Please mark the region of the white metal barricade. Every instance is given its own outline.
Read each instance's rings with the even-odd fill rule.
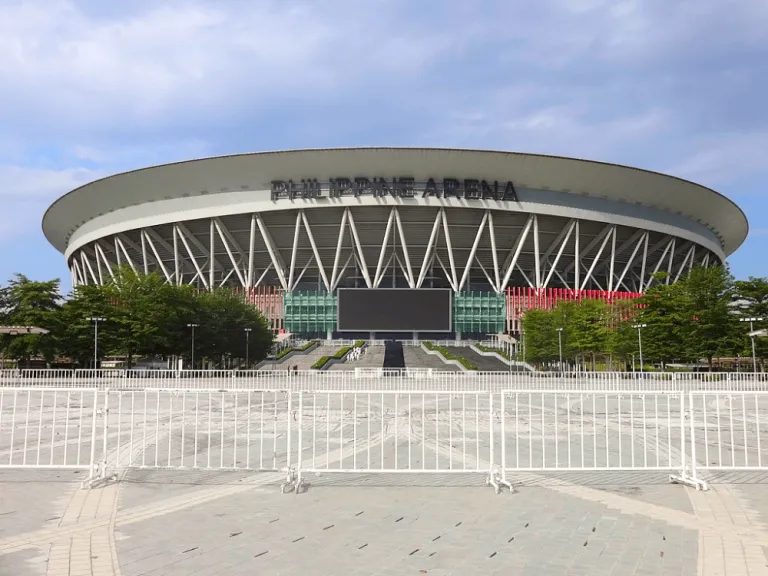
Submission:
[[[768,470],[768,392],[698,392],[690,392],[690,431],[695,440],[693,446],[692,465],[694,470]]]
[[[691,453],[691,439],[686,426],[686,395],[675,392],[637,392],[575,389],[554,392],[537,390],[508,390],[502,395],[500,414],[501,465],[504,479],[515,472],[622,471],[670,471],[670,481],[687,484],[701,488],[706,487],[691,473],[686,455]]]
[[[94,459],[98,445],[103,438],[104,429],[100,422],[103,409],[100,401],[103,396],[96,389],[0,388],[0,468],[75,469],[89,470],[90,474],[83,482],[88,482],[95,476]]]
[[[485,474],[489,483],[495,479],[492,473],[494,457],[493,405],[494,395],[481,392],[448,393],[415,391],[369,391],[365,392],[325,391],[298,393],[297,456],[295,466],[289,470],[289,483],[299,492],[307,474],[363,474],[402,473],[439,474],[476,473]]]
[[[261,391],[247,390],[195,391],[149,390],[139,391],[110,391],[106,393],[108,398],[108,417],[105,424],[108,441],[102,457],[108,473],[127,468],[199,469],[269,471],[287,470],[290,466],[290,437],[291,396],[288,392],[275,390]]]

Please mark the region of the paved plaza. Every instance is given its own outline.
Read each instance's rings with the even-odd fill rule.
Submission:
[[[543,476],[519,475],[516,493],[495,494],[478,475],[449,477],[437,488],[434,476],[311,476],[305,493],[280,494],[281,475],[268,473],[132,470],[119,481],[91,490],[80,490],[76,472],[6,470],[0,473],[0,574],[4,576],[159,575],[346,574],[395,574],[650,575],[768,575],[768,485],[763,473],[742,473],[716,478],[711,491],[703,492],[667,483],[659,473],[615,473]]]

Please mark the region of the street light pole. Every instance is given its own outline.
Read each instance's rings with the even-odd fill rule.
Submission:
[[[753,322],[759,322],[765,319],[762,317],[752,317],[748,318],[744,318],[740,319],[740,322],[750,322],[750,335],[752,352],[753,364],[753,373],[757,373],[756,350],[755,342],[755,338],[753,334],[754,330]]]
[[[563,363],[562,340],[562,336],[563,328],[561,327],[556,329],[558,333],[559,351],[559,356],[560,372],[564,371],[563,370]]]
[[[642,328],[647,327],[647,324],[636,324],[631,327],[637,329],[638,333],[639,355],[640,373],[642,373],[644,368],[643,364],[642,343],[641,332]]]
[[[107,318],[101,317],[87,317],[86,320],[94,323],[94,370],[96,370],[98,365],[98,322],[105,322]]]
[[[187,325],[188,328],[189,326],[192,330],[191,356],[191,369],[194,369],[194,354],[195,348],[194,344],[195,338],[195,328],[199,326],[200,325],[192,323]]]
[[[250,332],[253,330],[250,328],[246,328],[244,329],[246,336],[246,370],[248,369],[249,365],[249,338]]]

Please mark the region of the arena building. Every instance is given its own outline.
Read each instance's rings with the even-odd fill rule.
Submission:
[[[654,281],[655,272],[667,272],[666,282],[676,281],[694,266],[720,264],[743,243],[749,228],[744,214],[733,202],[712,189],[671,176],[613,164],[533,154],[471,150],[412,148],[352,148],[269,152],[200,159],[137,170],[104,178],[69,192],[51,205],[43,219],[43,230],[50,243],[66,257],[74,285],[106,282],[117,265],[128,265],[139,271],[160,273],[168,282],[189,283],[205,290],[226,285],[245,292],[277,329],[304,334],[337,333],[339,293],[358,293],[344,289],[400,288],[399,298],[430,287],[450,294],[450,333],[479,334],[517,331],[521,313],[533,306],[550,306],[562,298],[629,298],[643,293]],[[408,313],[414,315],[425,300],[417,298]]]

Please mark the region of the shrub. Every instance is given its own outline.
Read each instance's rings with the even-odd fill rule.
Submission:
[[[503,349],[485,346],[480,344],[475,345],[480,351],[495,353],[508,360],[513,360],[507,352]]]
[[[332,359],[336,359],[340,360],[351,350],[356,347],[362,347],[366,342],[362,340],[357,340],[353,346],[345,346],[338,349],[333,355],[320,357],[311,367],[313,369],[321,369]]]
[[[300,347],[292,348],[286,348],[282,350],[277,354],[276,353],[275,359],[278,360],[284,357],[292,352],[302,352],[307,350],[312,347],[316,343],[313,341],[309,341],[304,345]]]
[[[430,342],[424,342],[425,347],[430,350],[439,352],[445,359],[450,360],[455,360],[459,362],[462,366],[469,370],[477,370],[477,366],[465,358],[451,353],[445,348],[437,346]]]

